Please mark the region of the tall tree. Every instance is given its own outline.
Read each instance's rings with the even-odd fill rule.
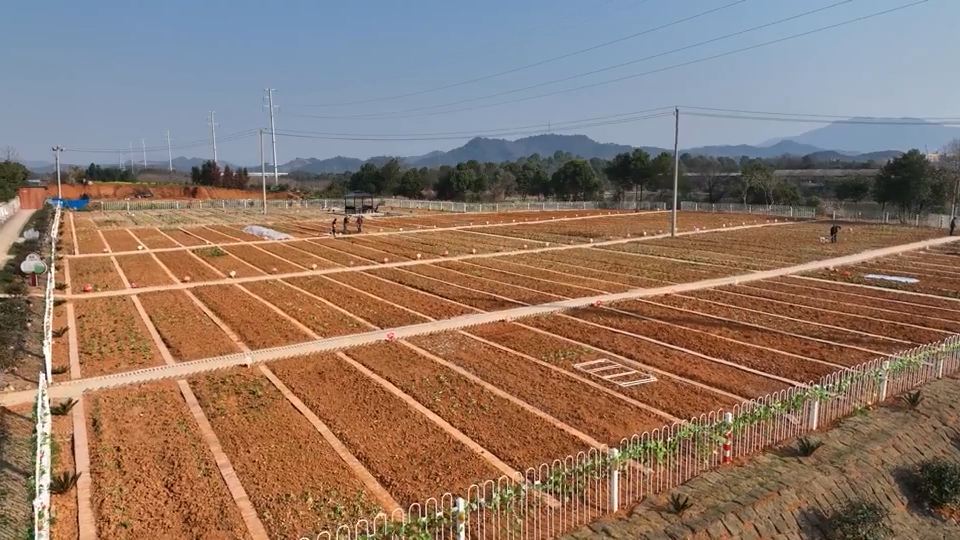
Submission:
[[[874,182],[869,178],[861,176],[854,176],[840,179],[834,186],[834,192],[836,199],[842,202],[848,200],[853,201],[855,210],[858,204],[869,196]]]
[[[5,202],[14,198],[17,194],[19,186],[26,182],[29,176],[29,171],[25,166],[17,162],[11,161],[0,162],[0,201]]]
[[[565,163],[552,175],[551,184],[558,198],[565,200],[595,200],[600,191],[600,183],[596,175],[588,162],[581,159],[573,159]]]
[[[738,186],[743,200],[743,204],[747,204],[748,197],[751,190],[760,190],[763,194],[766,204],[770,204],[773,185],[773,168],[760,160],[748,161],[745,165],[741,160],[741,173],[738,179]]]
[[[404,172],[400,178],[395,193],[398,195],[414,199],[418,199],[422,198],[422,192],[425,187],[425,177],[422,169],[420,170],[411,168]]]
[[[375,194],[389,195],[393,194],[402,175],[400,162],[397,158],[392,158],[383,164],[379,171],[379,182],[376,188]]]
[[[350,189],[357,192],[364,192],[374,194],[379,194],[378,190],[383,184],[380,175],[380,171],[376,164],[370,162],[366,162],[361,166],[359,170],[351,175],[349,185]]]
[[[673,164],[674,160],[672,155],[666,152],[662,152],[651,160],[649,166],[649,174],[651,187],[659,191],[659,198],[661,202],[667,192],[672,192],[673,188]]]
[[[20,158],[19,154],[15,147],[10,145],[6,145],[0,149],[0,161],[7,162],[18,162]]]
[[[951,216],[956,216],[958,212],[958,202],[960,202],[960,138],[949,141],[940,152],[940,158],[937,165],[943,171],[947,185],[948,194],[951,202]]]
[[[898,209],[902,220],[906,219],[910,213],[921,213],[925,207],[933,204],[936,193],[934,184],[936,180],[926,156],[916,149],[912,149],[903,155],[888,162],[880,171],[876,177],[874,187],[874,196],[876,201],[882,204],[894,204]]]

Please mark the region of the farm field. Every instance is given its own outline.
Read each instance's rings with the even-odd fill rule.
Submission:
[[[732,230],[748,217],[725,214],[681,214],[680,228],[718,229],[674,238],[644,238],[668,226],[669,214],[510,213],[489,217],[511,222],[488,227],[477,215],[425,215],[369,219],[362,234],[338,238],[301,238],[330,224],[324,216],[280,215],[277,230],[299,231],[297,240],[263,242],[241,232],[244,222],[211,214],[180,229],[116,226],[101,236],[86,217],[77,229],[82,255],[69,257],[70,292],[62,296],[76,314],[71,323],[62,304],[54,310],[54,327],[66,329],[53,341],[56,366],[70,365],[70,337],[75,333],[81,380],[145,369],[186,369],[182,379],[93,391],[84,396],[94,513],[100,538],[178,534],[214,538],[299,538],[388,513],[506,475],[532,478],[540,465],[790,388],[960,332],[960,273],[951,266],[960,256],[952,244],[801,274],[760,280],[745,275],[938,237],[940,230],[858,225],[842,231],[840,244],[820,244],[823,223],[783,223],[752,215],[758,227]],[[637,294],[627,300],[582,301],[584,307],[515,318],[509,310],[644,288],[664,287],[734,276],[739,282],[669,294]],[[204,362],[231,354],[252,359],[267,349],[283,347],[250,364],[212,370]],[[891,288],[863,277],[867,272],[916,277],[919,282]],[[76,500],[54,499],[73,521]],[[147,487],[128,490],[123,478],[138,478]],[[410,325],[421,325],[402,338],[390,334]]]

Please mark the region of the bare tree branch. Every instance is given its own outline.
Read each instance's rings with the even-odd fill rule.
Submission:
[[[2,148],[0,148],[0,161],[6,161],[15,162],[19,161],[20,157],[18,152],[15,147],[10,145],[6,145]]]

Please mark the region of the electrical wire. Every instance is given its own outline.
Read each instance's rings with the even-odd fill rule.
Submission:
[[[228,142],[249,138],[258,134],[258,130],[253,129],[217,137],[217,143]],[[130,151],[130,148],[112,149],[72,148],[65,148],[64,151],[83,153],[126,153]],[[201,140],[170,145],[169,149],[186,149],[204,146],[212,144],[213,140],[212,139]],[[141,152],[145,150],[149,152],[165,151],[169,148],[166,145],[162,146],[141,148],[134,148],[134,151]]]
[[[730,3],[717,7],[671,22],[603,43],[566,54],[503,71],[455,83],[418,91],[377,98],[346,102],[313,105],[310,107],[337,107],[364,104],[387,101],[431,93],[458,87],[518,72],[551,63],[632,39],[674,26],[730,8],[748,1],[749,0],[736,0]],[[854,0],[844,0],[849,2]]]
[[[714,108],[683,105],[679,105],[678,107],[685,110],[689,109],[727,113],[793,117],[821,118],[838,119],[855,119],[857,115],[832,115],[820,114],[798,113],[776,112],[735,109]],[[905,120],[928,121],[934,122],[939,121],[948,121],[960,119],[960,116],[951,116],[949,117],[911,117]]]
[[[960,119],[935,123],[921,121],[889,120],[880,119],[874,120],[866,119],[862,120],[852,119],[831,121],[822,119],[789,117],[771,117],[744,115],[711,113],[687,112],[681,111],[681,116],[687,116],[747,120],[801,123],[820,123],[847,124],[874,125],[897,125],[901,126],[906,125],[935,127],[944,126],[960,126]]]
[[[504,95],[549,85],[601,72],[702,45],[771,26],[838,6],[853,0],[846,0],[842,2],[731,34],[649,57],[531,86],[446,104],[381,114],[394,116],[361,115],[355,116],[329,116],[297,115],[308,118],[333,119],[383,120],[439,115],[486,108],[528,101],[614,83],[672,70],[757,49],[844,26],[920,5],[930,0],[922,0],[810,30],[796,34],[725,52],[644,72],[552,92],[492,103],[441,111],[404,115],[399,113],[421,111]]]

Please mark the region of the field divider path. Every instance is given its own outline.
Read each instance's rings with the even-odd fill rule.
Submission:
[[[372,330],[377,330],[381,328],[373,324],[368,321],[333,303],[293,284],[285,280],[279,280],[279,282],[288,287],[294,289],[297,293],[308,297],[327,306],[365,326]]]
[[[96,228],[96,232],[99,237],[103,243],[106,251],[104,253],[112,254],[114,251],[100,228]],[[111,258],[113,258],[112,256],[111,254]]]
[[[722,302],[685,295],[676,295],[681,298],[703,302],[723,307],[775,318],[827,328],[878,339],[881,339],[894,342],[903,346],[903,348],[910,348],[911,342],[894,338],[836,326],[823,323],[802,320],[784,315],[769,313],[761,311],[728,304]],[[887,354],[852,345],[844,345],[829,341],[823,340],[824,342],[843,346],[875,354],[879,356],[886,356]],[[794,336],[798,335],[783,331],[775,330],[779,333]],[[665,304],[657,303],[658,306],[675,307]],[[817,338],[808,337],[807,339],[819,340]],[[707,316],[707,314],[696,312],[701,315]],[[751,323],[741,322],[741,324],[753,324]],[[647,300],[640,300],[646,302],[652,302]],[[754,326],[761,327],[759,324]],[[773,328],[768,330],[775,331]]]
[[[452,272],[458,275],[464,276],[484,282],[505,285],[528,291],[532,293],[553,297],[559,299],[569,299],[570,297],[554,293],[549,293],[520,285],[509,283],[500,282],[494,279],[487,277],[476,276],[457,270],[440,266],[431,265],[448,272]],[[515,299],[511,299],[492,293],[485,294],[492,294],[500,298],[507,299],[514,302],[525,303]],[[442,280],[421,274],[416,274],[437,281],[442,281]],[[474,289],[469,289],[478,292],[485,292]],[[534,280],[537,278],[530,278],[529,279]]]
[[[153,252],[166,251],[175,251],[187,249],[191,247],[185,245],[178,241],[174,238],[169,235],[160,228],[156,226],[156,229],[160,234],[168,239],[179,247],[169,248],[153,249],[149,250]]]
[[[318,259],[325,262],[330,264],[333,267],[341,267],[342,265],[314,253],[304,250],[297,246],[292,243],[285,242],[281,244],[289,248]]]
[[[79,256],[79,243],[74,220],[74,216],[73,212],[66,213],[69,218],[68,220],[70,232],[73,244],[73,256]],[[64,255],[65,260],[70,255]]]
[[[540,277],[534,277],[513,272],[501,269],[482,266],[469,261],[463,261],[462,264],[467,265],[474,268],[511,275],[526,279],[535,279],[535,280],[556,285],[568,287],[576,287],[590,291],[599,294],[605,294],[609,291],[600,290],[582,285],[573,285]],[[450,269],[445,267],[440,267],[443,268]]]
[[[284,256],[272,253],[265,250],[256,245],[251,245],[250,247],[255,250],[263,254],[268,257],[273,257],[277,258],[294,266],[306,270],[310,269],[285,257]]]
[[[515,225],[515,223],[491,223],[493,224],[470,225],[459,225],[447,227],[430,227],[424,226],[410,230],[394,230],[379,232],[362,233],[363,237],[415,234],[426,232],[432,232],[455,231],[465,229],[493,227],[501,227]],[[600,214],[575,217],[565,217],[546,220],[528,221],[522,223],[551,223],[561,221],[573,221],[624,216],[636,216],[636,213],[614,213],[612,214]],[[211,244],[217,246],[258,244],[278,242],[292,242],[308,238],[295,238],[287,240],[269,240],[243,241]],[[166,251],[173,251],[190,248],[185,246],[166,235],[164,235],[183,247],[175,248],[159,248],[153,251],[161,252]],[[639,215],[653,215],[666,213],[666,211],[644,211]],[[284,226],[284,222],[268,222],[260,226],[269,227],[273,225]],[[208,241],[186,231],[182,227],[178,229],[191,236],[207,242]],[[73,256],[80,256],[75,237],[74,240],[75,252]],[[147,228],[160,228],[153,226],[144,226],[140,227],[128,227],[128,229]],[[311,230],[307,231],[313,233],[323,229]],[[96,256],[99,254],[89,254],[83,256]],[[323,238],[330,238],[327,234]],[[319,238],[314,235],[313,239]]]
[[[880,297],[861,294],[850,292],[841,292],[841,294],[862,298],[866,300],[881,300],[895,304],[900,304],[918,308],[925,308],[930,307],[923,304],[916,303],[905,300],[899,300],[885,299]],[[817,287],[810,284],[791,283],[790,285],[794,287],[806,289],[811,291],[810,295],[821,294],[828,294],[834,291],[827,289]],[[956,312],[958,318],[960,318],[960,302],[957,302],[957,309],[951,309],[940,307],[939,310],[951,311]],[[883,289],[888,292],[899,293],[905,293],[908,292],[895,289]],[[840,285],[854,285],[842,282],[828,282]],[[784,276],[791,279],[796,278],[803,279],[803,276]],[[935,297],[948,299],[950,297]],[[870,307],[865,304],[860,304],[863,305]]]
[[[140,239],[136,236],[133,233],[130,229],[122,229],[125,230],[130,237],[132,237],[135,242],[139,245],[146,247]]]
[[[580,285],[558,281],[556,282],[561,284],[572,285],[595,290],[601,294],[612,294],[618,290],[623,290],[626,286],[622,284],[597,278],[588,278],[564,272],[551,268],[550,269],[538,267],[514,260],[500,262],[543,273],[556,274],[573,280],[576,282],[592,283],[592,286]],[[500,267],[487,267],[472,261],[462,261],[466,264],[470,264],[484,268],[500,269]],[[606,289],[599,289],[600,286],[607,287]],[[524,274],[516,274],[522,276],[527,276]],[[544,281],[553,281],[549,280],[544,279]]]
[[[376,263],[368,265],[339,267],[284,274],[251,276],[198,283],[193,282],[142,288],[141,292],[152,292],[160,290],[183,289],[206,285],[298,277],[307,277],[341,272],[360,271],[382,268],[399,268],[442,261],[457,261],[541,253],[574,249],[583,249],[584,245],[562,245],[540,248],[490,253],[467,254],[433,259],[404,261],[387,263]],[[700,234],[766,227],[789,225],[791,223],[771,223],[721,229],[681,232],[677,236]],[[106,291],[78,294],[65,294],[57,295],[58,298],[89,298],[130,294],[131,291]],[[641,241],[645,239],[666,238],[670,235],[661,235],[657,237],[632,238],[601,242],[593,245],[610,245]],[[208,264],[189,249],[187,251],[208,266]],[[360,259],[365,257],[349,254],[350,256]],[[774,274],[775,278],[784,274]],[[780,271],[775,269],[768,272]],[[225,275],[219,271],[218,275]],[[620,294],[631,294],[628,292]]]
[[[840,281],[828,280],[808,276],[792,275],[786,277],[814,282],[833,285],[841,285],[856,288],[885,292],[892,292],[909,296],[913,296],[922,297],[940,300],[947,300],[958,303],[958,307],[960,307],[960,299],[926,293],[897,289],[854,283]]]
[[[229,250],[220,250],[230,259],[243,266],[247,267],[256,273],[258,277],[265,275],[269,275],[269,273],[262,270],[251,263],[230,252]],[[214,247],[200,248],[198,249],[221,249],[215,246]],[[219,274],[226,278],[227,274],[218,270]],[[207,265],[214,268],[212,264],[204,260]],[[201,257],[195,253],[192,253],[197,257],[203,260],[203,257]],[[206,284],[216,284],[216,282],[203,282]],[[229,279],[233,280],[233,278],[227,278]]]
[[[526,306],[499,311],[458,316],[449,319],[399,327],[391,330],[395,339],[424,334],[455,330],[486,323],[546,314],[593,305],[597,302],[605,303],[733,285],[742,282],[768,279],[835,266],[849,264],[934,245],[940,245],[958,241],[959,237],[942,237],[918,242],[863,252],[836,258],[816,261],[795,266],[668,286],[632,290],[620,293],[574,299],[533,306]],[[327,352],[379,342],[385,339],[385,330],[379,330],[354,335],[334,337],[321,340],[259,350],[247,355],[230,355],[179,363],[175,366],[163,366],[147,368],[117,374],[53,384],[50,388],[51,398],[79,396],[88,391],[147,381],[188,376],[193,374],[251,362],[258,363],[321,352]],[[0,394],[0,405],[13,405],[31,402],[35,396],[33,391]]]
[[[424,318],[430,321],[435,321],[436,319],[416,311],[412,309],[396,303],[377,296],[374,294],[363,290],[346,283],[336,281],[335,283],[338,285],[375,300],[413,315]],[[380,328],[380,327],[364,319],[361,319],[364,323],[373,327],[374,328]],[[393,284],[405,287],[403,284]],[[412,291],[416,292],[413,288]]]

